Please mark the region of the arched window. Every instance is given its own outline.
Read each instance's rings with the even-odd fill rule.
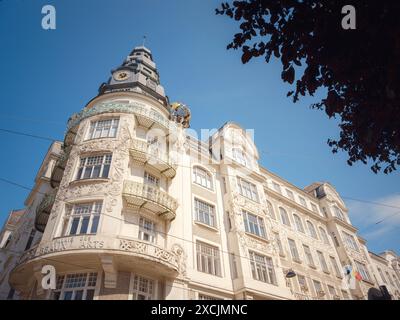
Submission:
[[[193,182],[200,185],[204,187],[212,190],[213,188],[212,176],[204,169],[200,167],[196,166],[197,167],[193,167]]]
[[[276,220],[276,218],[273,207],[271,202],[267,201],[268,210],[269,214],[272,219]]]
[[[307,226],[310,236],[316,239],[318,239],[316,231],[314,225],[309,221],[305,222],[307,223]]]
[[[321,227],[319,227],[319,231],[321,238],[325,244],[331,245],[330,244],[327,233],[326,233],[325,229],[324,229]]]
[[[293,214],[294,221],[295,225],[297,231],[300,232],[304,233],[304,229],[301,218],[296,214]]]
[[[344,215],[342,211],[336,206],[333,207],[333,208],[335,216],[339,219],[343,221],[345,221]]]
[[[289,217],[285,209],[281,207],[279,207],[280,215],[282,223],[288,226],[290,226],[290,222]]]

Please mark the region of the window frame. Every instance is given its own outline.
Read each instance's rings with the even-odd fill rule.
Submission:
[[[250,267],[253,279],[259,281],[273,285],[277,286],[278,284],[276,274],[275,267],[273,263],[273,259],[269,256],[263,255],[249,249],[250,263]],[[255,258],[257,258],[257,262]]]
[[[257,185],[247,180],[240,177],[237,177],[237,182],[239,194],[244,197],[257,203],[261,202],[260,201],[259,193],[258,192]]]
[[[280,218],[280,219],[282,223],[283,224],[289,227],[291,227],[291,224],[288,213],[286,209],[280,206],[278,209],[279,210]],[[282,218],[282,213],[284,213],[285,219]],[[285,223],[285,220],[287,220],[287,223]]]
[[[217,229],[217,221],[216,206],[196,196],[195,195],[193,204],[194,206],[194,221],[208,226],[212,228]],[[200,208],[198,204],[200,204],[204,207],[208,208],[207,212],[205,211],[200,211],[201,208]],[[206,217],[206,216],[208,216],[208,223]],[[203,217],[203,219],[201,219],[201,214]]]
[[[209,190],[214,191],[214,187],[213,178],[212,174],[207,170],[200,166],[196,165],[192,167],[192,182],[195,184],[205,188]],[[201,172],[201,174],[198,173]]]
[[[94,201],[82,202],[78,202],[71,204],[65,204],[65,213],[63,217],[63,221],[61,233],[61,236],[69,236],[90,235],[94,235],[98,232],[101,220],[103,205],[103,201],[99,200],[92,200]],[[83,212],[75,213],[76,208],[80,207]],[[90,205],[90,211],[86,212],[84,207]],[[82,224],[86,230],[86,232],[82,233]],[[74,233],[70,232],[75,229]],[[89,219],[85,221],[86,217]]]
[[[293,217],[294,225],[296,229],[296,231],[300,232],[304,234],[305,234],[305,230],[301,219],[299,215],[295,213],[293,213]]]
[[[117,136],[120,122],[120,118],[118,117],[108,117],[106,118],[101,118],[90,121],[86,141],[91,140],[97,139],[116,138]],[[107,130],[107,134],[106,136],[102,136],[103,130],[108,127],[104,125],[101,128],[100,126],[101,130],[100,136],[96,137],[95,135],[99,126],[99,123],[103,123],[110,121],[110,124]],[[114,135],[110,135],[111,132],[114,132]]]
[[[156,244],[157,242],[157,223],[150,219],[144,216],[139,216],[138,227],[138,239],[145,242]],[[146,224],[151,225],[151,229],[146,228]],[[146,234],[149,238],[149,240],[146,240],[145,238]]]
[[[89,180],[96,179],[108,179],[110,174],[111,167],[112,161],[112,153],[101,153],[103,154],[91,155],[87,155],[79,157],[78,162],[77,172],[75,177],[75,181]],[[102,157],[101,163],[88,164],[93,158],[99,158]],[[87,168],[91,168],[90,171],[89,177],[86,176]],[[94,177],[94,171],[98,170],[98,175]],[[95,168],[101,167],[98,169]]]
[[[51,296],[53,300],[94,300],[97,294],[97,290],[98,286],[101,281],[100,277],[98,272],[77,272],[73,273],[69,273],[61,274],[57,275],[56,285],[56,289],[52,290]],[[67,287],[67,283],[68,279],[82,279],[83,274],[85,277],[85,284],[80,286],[76,286],[77,280],[71,280],[71,287]],[[77,292],[82,292],[81,299],[75,299]],[[87,299],[89,291],[93,293],[92,299]],[[71,293],[70,299],[66,299],[66,293]],[[90,285],[94,281],[95,281],[94,285]],[[93,276],[96,278],[93,281]]]
[[[267,235],[264,220],[263,218],[250,212],[246,210],[242,209],[242,215],[243,221],[245,228],[245,232],[265,239],[267,238]]]
[[[220,248],[211,244],[198,240],[195,242],[196,248],[196,271],[200,272],[214,276],[222,277],[222,263],[221,259]],[[210,253],[204,251],[209,249]]]

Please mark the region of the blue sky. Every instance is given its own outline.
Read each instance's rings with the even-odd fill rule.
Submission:
[[[368,247],[377,253],[389,247],[400,253],[400,214],[392,216],[400,210],[400,173],[375,175],[368,167],[361,164],[350,167],[346,164],[346,154],[333,155],[326,143],[327,139],[338,135],[337,121],[327,119],[323,112],[309,109],[309,104],[319,98],[304,98],[294,105],[286,96],[289,87],[280,80],[280,66],[277,61],[267,64],[261,59],[242,66],[239,51],[226,51],[226,46],[238,29],[237,23],[213,13],[220,1],[104,0],[32,1],[20,0],[2,0],[0,4],[0,38],[3,46],[0,52],[0,128],[17,130],[62,140],[68,117],[83,108],[86,103],[97,94],[98,86],[108,79],[111,69],[119,65],[134,46],[141,44],[143,35],[147,36],[146,44],[152,51],[161,76],[161,81],[171,101],[182,101],[190,106],[192,113],[191,128],[219,128],[228,120],[237,122],[245,128],[255,129],[255,141],[260,151],[262,165],[298,186],[303,187],[315,181],[329,181],[335,186],[348,205],[352,221],[368,241]],[[0,147],[2,151],[0,177],[32,187],[34,177],[48,146],[48,142],[0,132]],[[0,182],[0,224],[11,209],[22,207],[28,191]],[[57,11],[57,30],[46,31],[41,28],[41,7],[47,4],[54,5]],[[349,197],[387,204],[388,207],[350,200]],[[374,224],[386,217],[391,217],[379,224]]]

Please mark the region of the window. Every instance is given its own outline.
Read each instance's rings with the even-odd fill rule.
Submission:
[[[102,202],[95,202],[91,203],[87,203],[75,204],[72,206],[66,206],[66,213],[62,235],[68,236],[66,235],[91,234],[96,234],[98,227],[102,206]]]
[[[387,281],[381,269],[379,268],[378,267],[378,271],[382,280],[386,285],[387,283]]]
[[[281,193],[282,193],[281,188],[279,184],[275,182],[273,182],[273,187],[276,192]]]
[[[308,291],[308,288],[305,276],[298,274],[297,277],[299,286],[302,292],[304,292]]]
[[[154,222],[149,220],[142,217],[140,217],[139,222],[139,233],[138,238],[141,240],[153,243],[156,241],[156,229],[155,224]]]
[[[279,253],[280,256],[284,256],[285,255],[282,243],[280,237],[278,233],[274,233],[274,235],[275,241],[278,247]]]
[[[154,288],[155,288],[154,280],[147,278],[141,276],[135,275],[133,279],[132,300],[151,300],[153,297]]]
[[[205,170],[199,167],[193,167],[193,182],[204,187],[212,190],[213,188],[212,178],[210,174]]]
[[[292,258],[295,261],[300,262],[300,259],[296,244],[294,240],[290,239],[288,239],[288,242]]]
[[[242,179],[243,178],[238,178],[238,183],[239,191],[241,195],[256,202],[259,202],[258,194],[256,185],[247,181]]]
[[[391,278],[389,273],[386,271],[386,274],[389,281],[392,286],[394,286],[394,284]]]
[[[321,294],[325,292],[324,291],[320,282],[316,280],[313,280],[314,289],[315,289],[317,296],[324,296]]]
[[[359,248],[356,242],[354,237],[351,235],[345,232],[343,232],[344,241],[347,246],[352,249],[358,252],[359,252]]]
[[[261,255],[254,253],[256,252],[249,251],[251,267],[253,279],[264,282],[272,284],[277,285],[277,282],[274,268],[273,263],[271,258]]]
[[[159,178],[145,171],[144,176],[144,181],[147,185],[148,184],[155,186],[159,187]]]
[[[309,233],[310,236],[316,239],[318,239],[314,225],[309,221],[306,222]]]
[[[75,273],[77,274],[59,275],[57,278],[56,284],[56,288],[53,292],[53,300],[93,300],[97,281],[97,273]]]
[[[276,217],[274,211],[273,206],[271,202],[267,201],[267,205],[269,214],[272,219],[276,220]]]
[[[8,236],[6,241],[3,247],[3,248],[7,248],[10,243],[12,239],[12,235],[11,232]]]
[[[345,221],[345,219],[342,211],[336,206],[333,207],[333,208],[335,216],[339,219],[343,221]]]
[[[357,261],[355,261],[356,266],[358,271],[361,275],[363,280],[371,281],[371,278],[367,268],[366,265]]]
[[[327,211],[325,207],[322,208],[323,216],[327,218],[328,216]]]
[[[294,222],[295,226],[297,231],[300,232],[304,233],[304,230],[303,225],[301,219],[297,214],[293,214]]]
[[[34,229],[32,229],[29,236],[25,249],[25,251],[31,248],[32,244],[33,241],[36,233],[36,230]]]
[[[309,266],[314,267],[315,267],[315,265],[311,251],[310,247],[306,245],[303,245],[303,247],[307,262]]]
[[[195,205],[195,220],[199,222],[203,223],[212,227],[216,227],[215,214],[215,208],[214,206],[202,201],[198,199],[194,199]]]
[[[307,205],[306,200],[302,197],[299,196],[299,200],[301,205],[305,207],[307,207]]]
[[[198,271],[210,274],[217,276],[221,276],[220,256],[218,248],[201,242],[196,242],[197,262],[197,267]]]
[[[317,251],[317,253],[320,265],[323,271],[323,272],[328,273],[329,273],[329,270],[326,262],[325,257],[321,251]]]
[[[341,271],[339,267],[335,258],[331,256],[330,257],[331,264],[335,272],[336,276],[341,278],[342,276]]]
[[[76,180],[84,179],[107,178],[109,173],[112,156],[110,153],[106,155],[96,156],[85,157],[80,159],[80,163]]]
[[[217,300],[221,300],[215,297],[203,294],[199,294],[198,299],[199,300],[206,300],[210,301]]]
[[[336,299],[337,297],[336,289],[332,286],[331,285],[327,285],[329,294],[331,295],[329,296],[333,299]]]
[[[264,225],[264,221],[262,218],[243,210],[242,213],[246,232],[253,234],[260,237],[266,238],[266,234]]]
[[[311,207],[313,212],[318,213],[318,207],[313,203],[311,203]]]
[[[350,300],[348,292],[344,290],[341,290],[342,295],[345,301],[346,300]]]
[[[119,121],[118,117],[114,119],[110,119],[102,120],[91,122],[89,133],[89,138],[87,139],[106,138],[112,138],[116,137],[116,133],[118,128]]]
[[[247,164],[246,158],[244,153],[242,149],[238,148],[233,148],[232,151],[233,159],[239,163],[240,164],[244,166],[248,165]]]
[[[319,231],[321,239],[322,239],[325,244],[330,245],[330,244],[327,233],[326,233],[325,229],[324,229],[321,227],[319,227]]]
[[[287,213],[285,209],[281,207],[279,207],[280,214],[282,223],[290,227],[290,221]]]
[[[286,192],[288,197],[289,198],[294,201],[294,196],[293,192],[287,189],[286,188]]]

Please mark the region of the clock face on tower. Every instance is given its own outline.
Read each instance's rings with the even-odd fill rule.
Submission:
[[[130,74],[130,72],[125,70],[120,70],[122,71],[115,72],[113,76],[116,81],[123,81],[127,79],[128,79],[128,78]]]

